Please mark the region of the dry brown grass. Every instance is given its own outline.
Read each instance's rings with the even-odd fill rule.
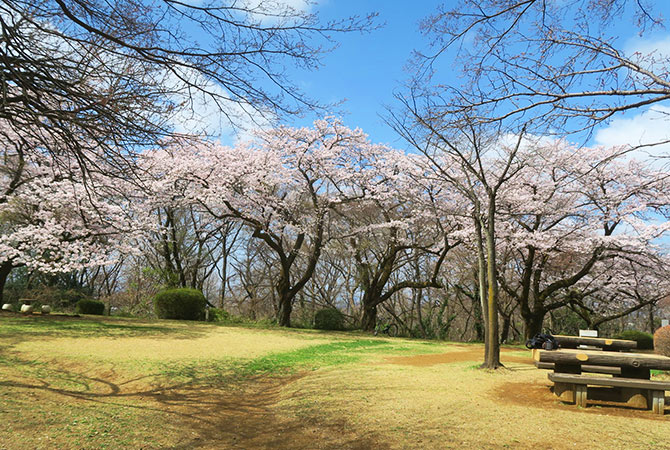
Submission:
[[[254,358],[276,352],[295,350],[303,347],[330,342],[332,339],[313,337],[260,329],[230,328],[214,326],[199,325],[197,336],[189,335],[102,337],[86,337],[84,346],[81,337],[52,338],[19,342],[13,349],[23,354],[35,356],[46,355],[61,359],[84,359],[107,362],[158,361],[197,360],[212,360],[230,358]]]
[[[14,449],[183,448],[391,449],[440,448],[670,448],[670,411],[663,417],[644,411],[604,405],[582,409],[556,401],[545,373],[531,366],[530,352],[512,348],[503,350],[503,361],[508,368],[493,373],[475,368],[482,359],[481,345],[435,344],[396,339],[385,345],[337,350],[357,354],[359,359],[335,359],[317,370],[297,366],[298,372],[274,374],[246,373],[242,376],[203,379],[187,374],[214,373],[220,366],[278,352],[296,350],[329,342],[348,342],[371,339],[343,334],[322,334],[310,332],[217,327],[202,324],[164,323],[111,321],[82,329],[35,326],[22,333],[23,322],[11,322],[12,331],[3,333],[5,344],[0,354],[0,448]],[[156,371],[165,363],[184,362],[188,373]]]
[[[557,401],[551,392],[545,371],[535,369],[530,359],[518,351],[504,352],[502,358],[508,368],[494,372],[480,370],[475,367],[482,358],[481,349],[452,346],[449,353],[427,357],[386,358],[378,363],[320,372],[296,381],[284,392],[281,406],[287,411],[302,411],[303,415],[320,414],[331,417],[347,417],[356,433],[382,435],[391,448],[403,449],[424,448],[534,448],[554,449],[575,448],[616,449],[645,448],[670,448],[670,416],[660,417],[650,412],[603,405],[581,409]],[[436,364],[426,364],[432,358]]]

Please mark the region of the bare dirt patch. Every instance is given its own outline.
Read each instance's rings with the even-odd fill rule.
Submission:
[[[662,421],[666,423],[669,412],[666,407],[666,416],[654,414],[647,410],[631,407],[621,403],[604,400],[597,400],[591,397],[591,392],[589,392],[589,402],[587,408],[578,408],[574,405],[560,401],[553,395],[551,382],[543,383],[539,382],[531,384],[527,383],[511,382],[500,385],[494,390],[495,394],[501,401],[527,407],[540,407],[544,409],[567,410],[571,409],[576,413],[583,413],[640,419]],[[666,398],[666,405],[670,399]]]
[[[470,361],[482,361],[484,357],[484,351],[482,346],[474,347],[461,346],[452,351],[446,353],[391,357],[385,358],[386,362],[391,364],[406,365],[418,367],[426,367],[441,364],[445,364]],[[509,362],[533,364],[529,351],[529,357],[524,357],[508,354],[514,352],[519,352],[519,349],[501,349],[501,363]]]
[[[247,449],[254,448],[281,449],[354,449],[387,448],[375,434],[359,435],[352,433],[345,419],[329,418],[314,416],[306,418],[284,413],[276,408],[283,388],[303,376],[298,375],[290,378],[257,378],[248,382],[238,389],[222,391],[218,389],[212,389],[169,392],[158,395],[156,401],[167,407],[171,413],[176,413],[182,416],[182,429],[191,429],[197,432],[197,436],[179,443],[175,448],[200,448],[204,449],[233,448]]]

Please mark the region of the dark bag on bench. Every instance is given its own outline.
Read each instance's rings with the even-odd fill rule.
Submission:
[[[558,342],[552,335],[548,334],[539,333],[534,336],[530,339],[526,341],[526,347],[529,349],[537,349],[554,350],[559,348]]]

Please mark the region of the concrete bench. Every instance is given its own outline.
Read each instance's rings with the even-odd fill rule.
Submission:
[[[587,386],[600,386],[621,388],[622,394],[620,401],[624,401],[633,406],[650,408],[655,414],[664,414],[665,398],[665,391],[670,389],[670,381],[661,381],[632,378],[612,377],[601,377],[559,373],[549,373],[548,377],[554,384],[554,394],[565,401],[574,402],[579,406],[586,407],[587,399]]]

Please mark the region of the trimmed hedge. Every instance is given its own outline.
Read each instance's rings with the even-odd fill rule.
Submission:
[[[651,334],[635,330],[627,330],[613,337],[616,339],[633,340],[637,342],[637,349],[642,350],[649,350],[654,348],[654,340]]]
[[[165,290],[160,292],[154,297],[153,302],[156,315],[162,319],[195,320],[203,320],[206,303],[206,299],[201,291],[189,288],[178,288]]]
[[[668,325],[657,329],[654,334],[654,348],[656,353],[662,355],[670,357],[670,325]]]
[[[338,310],[333,308],[326,308],[328,309],[323,309],[317,312],[315,316],[314,325],[315,329],[328,330],[344,330],[344,317],[342,313]]]
[[[104,315],[105,306],[103,302],[95,300],[89,299],[82,299],[77,301],[75,310],[77,314]]]
[[[216,322],[229,321],[231,317],[229,313],[223,309],[219,308],[209,308],[209,313],[208,320],[211,322]]]

